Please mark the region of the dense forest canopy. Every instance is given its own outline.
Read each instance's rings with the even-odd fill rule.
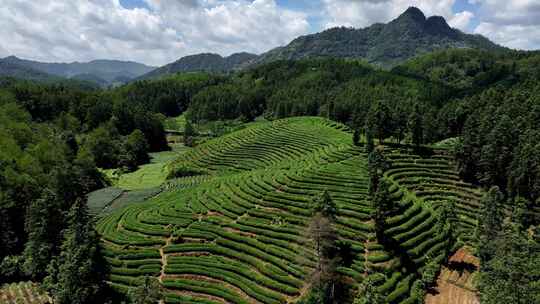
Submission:
[[[187,73],[166,76],[160,79],[136,81],[121,87],[103,90],[78,82],[42,83],[6,78],[0,80],[0,212],[1,282],[23,279],[43,280],[60,303],[71,303],[64,290],[75,290],[68,282],[77,269],[83,269],[91,287],[78,296],[82,304],[98,298],[102,282],[97,242],[92,222],[83,203],[88,192],[107,186],[108,182],[99,169],[115,168],[130,171],[149,161],[148,152],[168,150],[163,122],[166,118],[184,114],[191,134],[193,125],[211,121],[238,120],[249,123],[262,116],[268,120],[296,116],[322,116],[347,125],[354,131],[355,143],[367,141],[370,152],[374,151],[373,138],[381,144],[405,144],[415,148],[430,147],[440,141],[452,139],[453,145],[449,153],[454,154],[461,178],[490,191],[484,199],[501,208],[483,210],[484,221],[478,228],[478,240],[494,237],[498,242],[491,255],[482,256],[483,275],[493,274],[499,281],[482,279],[480,287],[489,303],[507,274],[499,263],[525,260],[515,248],[527,242],[527,230],[540,224],[537,211],[540,205],[540,54],[534,52],[492,52],[468,49],[442,50],[415,58],[386,72],[358,60],[336,59],[311,59],[296,61],[278,61],[230,74]],[[493,221],[494,215],[511,214],[512,223]],[[78,256],[76,240],[83,244],[86,251]],[[488,250],[491,245],[479,242],[479,252]],[[537,274],[527,278],[526,284],[538,278]],[[92,260],[82,267],[80,259]]]

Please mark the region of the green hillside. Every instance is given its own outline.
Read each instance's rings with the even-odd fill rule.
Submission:
[[[460,48],[495,51],[502,51],[506,49],[479,35],[467,34],[449,26],[445,19],[440,16],[432,16],[427,18],[422,11],[415,7],[410,7],[397,18],[385,24],[377,23],[365,28],[358,29],[347,27],[332,28],[319,33],[298,37],[286,46],[279,47],[261,55],[256,61],[266,63],[278,60],[296,60],[306,58],[326,57],[363,59],[368,62],[384,67],[392,67],[416,56],[439,50]]]
[[[410,59],[435,51],[454,49],[470,49],[505,53],[510,50],[498,45],[483,36],[465,33],[450,26],[443,17],[439,16],[426,17],[422,11],[414,7],[410,7],[397,18],[385,24],[377,23],[364,28],[338,27],[327,29],[321,32],[302,36],[296,38],[286,45],[269,50],[259,55],[244,53],[239,53],[226,57],[210,53],[204,53],[186,56],[143,75],[138,79],[146,79],[157,78],[170,74],[186,72],[198,72],[202,71],[226,73],[283,60],[296,60],[322,58],[342,58],[360,60],[385,68],[394,67]]]
[[[41,7],[30,1],[11,1],[2,7],[12,38],[0,46],[0,61],[0,304],[35,303],[74,304],[495,304],[540,304],[540,51],[531,20],[540,12],[538,1],[511,1],[498,12],[491,1],[443,1],[431,6],[422,1],[285,1],[273,0],[155,1],[82,1]],[[84,60],[105,57],[117,59],[57,64],[55,59]],[[119,57],[157,63],[173,62],[156,68]],[[44,63],[15,57],[40,58]]]
[[[170,74],[190,72],[206,72],[225,73],[235,71],[245,67],[255,60],[258,56],[253,54],[242,52],[244,53],[238,53],[225,57],[217,54],[205,53],[187,56],[181,58],[176,61],[155,69],[139,77],[138,79],[149,79],[162,77]]]
[[[56,63],[48,63],[22,59],[14,56],[4,58],[0,59],[0,73],[3,75],[35,80],[40,80],[41,75],[46,75],[50,78],[64,78],[85,81],[89,81],[105,87],[112,84],[122,84],[151,71],[156,68],[135,62],[112,60],[95,60],[88,62]],[[13,72],[9,69],[5,70],[7,65],[17,66],[21,75],[12,75]],[[28,74],[30,70],[33,74],[29,78]]]
[[[169,180],[163,187],[163,192],[145,203],[126,207],[101,220],[98,225],[106,258],[112,268],[108,284],[125,293],[131,287],[140,285],[144,275],[156,276],[165,288],[166,303],[291,303],[305,296],[310,276],[316,266],[316,256],[305,235],[312,213],[312,200],[326,189],[338,207],[334,224],[339,239],[351,248],[352,260],[338,267],[337,272],[354,290],[369,277],[389,303],[413,303],[418,296],[412,288],[428,263],[440,263],[445,259],[451,246],[446,230],[440,228],[436,203],[431,203],[416,189],[410,189],[396,171],[408,164],[407,160],[416,158],[411,155],[391,153],[391,158],[398,160],[387,178],[393,182],[390,190],[397,207],[386,220],[384,233],[398,244],[398,252],[381,243],[375,231],[373,216],[374,209],[369,199],[367,160],[364,148],[351,146],[351,132],[343,125],[316,117],[300,117],[258,124],[207,142],[180,156],[171,166],[171,171],[188,169],[203,174]],[[442,156],[415,163],[416,167],[410,171],[427,180],[435,182],[446,178],[454,182],[455,174],[448,158]],[[441,168],[442,177],[421,173]],[[464,229],[464,239],[469,231]]]

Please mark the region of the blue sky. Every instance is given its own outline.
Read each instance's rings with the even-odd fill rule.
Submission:
[[[324,19],[321,13],[324,4],[319,0],[276,0],[277,5],[281,7],[296,11],[307,13],[307,17],[310,25],[310,32],[316,32],[324,29]],[[462,0],[456,0],[452,8],[454,13],[458,13],[464,11],[469,11],[476,15],[478,8],[478,4],[474,3],[476,1]],[[136,8],[143,8],[150,9],[147,3],[143,0],[120,0],[121,5],[129,9]],[[476,18],[472,18],[470,24],[464,30],[469,31],[473,31],[475,27],[479,25],[479,20]]]
[[[427,16],[436,15],[443,16],[451,26],[466,32],[483,35],[497,43],[514,49],[540,49],[540,0],[293,0],[68,0],[45,0],[35,1],[3,0],[0,9],[0,41],[10,41],[0,45],[0,57],[14,55],[24,58],[50,62],[83,61],[104,58],[138,61],[152,65],[162,65],[187,55],[203,52],[217,53],[225,56],[236,52],[245,51],[259,54],[278,46],[284,45],[299,36],[320,31],[335,26],[365,27],[377,22],[387,22],[397,17],[410,6],[419,7]]]
[[[121,5],[128,9],[137,8],[149,8],[145,1],[141,0],[120,0]]]
[[[292,10],[307,13],[310,26],[310,32],[316,32],[322,30],[324,26],[323,20],[323,16],[320,15],[323,5],[320,0],[275,0],[278,6]],[[456,13],[467,11],[471,12],[476,15],[479,6],[476,1],[462,0],[456,0],[452,7],[453,12]],[[120,0],[121,5],[129,9],[136,8],[143,8],[150,9],[147,3],[143,0]],[[479,23],[478,18],[472,18],[470,23],[464,30],[469,31],[473,31]]]
[[[453,7],[453,11],[456,13],[464,11],[469,11],[478,16],[478,11],[479,5],[477,4],[472,4],[465,0],[457,0]],[[468,27],[468,31],[472,31],[477,27],[480,22],[478,18],[477,17],[472,19],[470,24]]]

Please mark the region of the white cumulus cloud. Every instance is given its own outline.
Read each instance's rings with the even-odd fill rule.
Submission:
[[[286,44],[297,36],[335,26],[365,27],[377,22],[387,22],[395,18],[411,6],[419,7],[427,16],[438,15],[445,17],[451,26],[467,31],[475,23],[474,32],[484,35],[498,43],[515,48],[540,48],[540,0],[303,0],[289,4],[275,0],[144,0],[146,8],[124,8],[118,0],[0,0],[0,57],[11,55],[42,61],[82,61],[105,58],[137,61],[155,65],[165,64],[186,55],[204,52],[213,52],[225,55],[241,51],[261,53],[278,46]],[[468,1],[479,10],[455,12],[456,1]],[[294,10],[285,6],[295,6]],[[317,24],[309,24],[310,19]]]
[[[286,43],[297,36],[306,33],[309,27],[306,14],[285,9],[277,5],[275,0],[228,0],[145,0],[149,8],[126,9],[116,0],[42,0],[38,1],[16,0],[2,0],[0,7],[0,39],[1,43],[0,52],[2,56],[12,54],[25,58],[46,61],[81,61],[99,58],[107,58],[138,61],[156,65],[165,64],[186,55],[201,52],[215,52],[227,55],[238,51],[261,52]]]
[[[481,21],[474,31],[476,33],[481,34],[500,44],[513,48],[520,49],[540,49],[540,1],[536,0],[482,0],[478,2],[479,8],[479,17]]]
[[[474,13],[473,13],[469,11],[462,11],[464,12],[457,13],[448,21],[449,25],[455,28],[457,28],[463,31],[466,31],[473,18],[475,17]]]
[[[447,19],[451,25],[463,30],[466,29],[470,21],[475,16],[470,12],[466,11],[458,13],[453,13],[453,6],[457,0],[322,0],[325,12],[325,27],[345,26],[364,27],[372,24],[376,22],[387,22],[397,17],[409,7],[414,6],[422,10],[426,16],[439,15]]]

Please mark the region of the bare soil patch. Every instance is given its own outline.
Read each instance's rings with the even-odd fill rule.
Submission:
[[[426,295],[425,304],[480,304],[472,277],[473,274],[478,270],[479,264],[478,259],[468,252],[466,248],[460,248],[449,260],[448,265],[444,266],[438,279],[437,286]]]

